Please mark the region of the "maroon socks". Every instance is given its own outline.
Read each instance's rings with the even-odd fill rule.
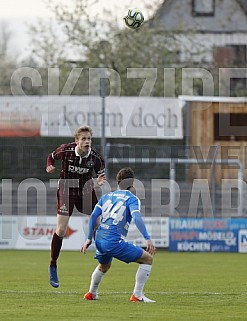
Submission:
[[[51,257],[50,266],[56,266],[56,262],[59,256],[62,244],[63,238],[58,236],[56,233],[54,233],[51,244]]]

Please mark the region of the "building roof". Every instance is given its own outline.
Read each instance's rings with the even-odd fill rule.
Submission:
[[[166,30],[168,31],[187,32],[193,30],[197,32],[215,32],[219,33],[222,32],[226,33],[233,32],[247,32],[246,24],[247,20],[247,0],[215,0],[215,11],[213,16],[193,16],[192,7],[192,0],[167,0],[162,2],[154,17],[158,21],[161,26],[165,26]]]
[[[237,1],[240,5],[244,11],[247,16],[247,0],[237,0]]]

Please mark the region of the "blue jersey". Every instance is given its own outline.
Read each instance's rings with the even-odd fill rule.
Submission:
[[[133,217],[134,222],[145,239],[150,239],[149,235],[147,231],[144,223],[141,216],[140,211],[141,204],[139,198],[127,190],[117,190],[103,195],[95,207],[90,218],[89,227],[89,231],[88,238],[92,239],[94,229],[96,225],[97,218],[100,216],[100,223],[97,231],[96,238],[99,239],[109,241],[117,241],[127,236],[128,231],[130,223]]]

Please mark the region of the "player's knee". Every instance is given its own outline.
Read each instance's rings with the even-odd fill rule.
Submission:
[[[153,259],[152,255],[149,254],[147,258],[147,263],[145,264],[152,265],[153,261]]]
[[[59,225],[56,229],[56,234],[60,237],[64,237],[66,233],[66,227],[60,226]]]
[[[144,251],[142,256],[141,257],[141,258],[136,261],[138,263],[150,265],[152,265],[153,261],[153,259],[152,255],[145,251]]]
[[[111,265],[110,263],[108,264],[100,264],[98,267],[98,268],[101,272],[105,273],[110,269]]]

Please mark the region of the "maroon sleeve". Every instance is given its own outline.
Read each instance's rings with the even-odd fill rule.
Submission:
[[[47,163],[46,167],[51,166],[49,165],[54,165],[55,160],[53,159],[52,154],[49,154],[47,158]]]
[[[47,168],[50,165],[54,165],[56,159],[57,160],[58,160],[62,158],[63,153],[65,145],[66,144],[63,144],[60,146],[54,151],[50,154],[48,155],[47,160]]]
[[[96,162],[94,168],[95,172],[97,175],[98,177],[100,174],[104,174],[105,172],[105,162],[102,156],[100,155],[102,154],[97,153],[98,155],[96,156],[98,156],[96,160]]]

